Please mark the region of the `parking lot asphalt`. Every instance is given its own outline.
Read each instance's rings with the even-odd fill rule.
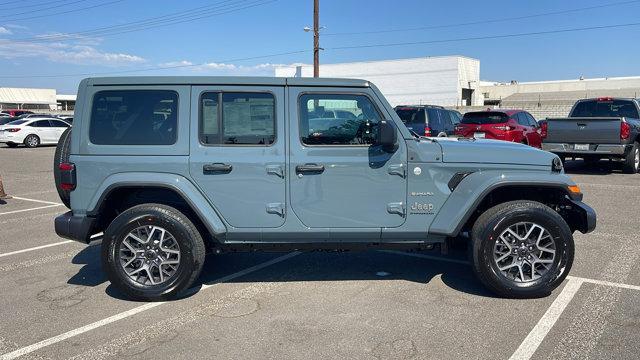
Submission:
[[[567,162],[567,171],[585,192],[585,201],[598,212],[598,228],[590,235],[575,234],[576,258],[569,279],[548,298],[529,300],[510,300],[493,297],[473,278],[461,248],[444,258],[434,251],[413,253],[378,251],[357,252],[253,253],[209,255],[193,293],[183,299],[166,303],[141,303],[126,300],[108,284],[100,267],[100,245],[86,246],[58,238],[53,229],[53,216],[66,210],[57,197],[51,171],[54,148],[16,149],[0,148],[0,172],[7,192],[15,197],[0,205],[0,360],[17,358],[88,359],[119,358],[239,358],[246,359],[373,358],[568,359],[628,359],[640,357],[640,254],[636,233],[635,216],[640,206],[640,175],[626,175],[605,162],[594,168],[585,168],[580,161]]]

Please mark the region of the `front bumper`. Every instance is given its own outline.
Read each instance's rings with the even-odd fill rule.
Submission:
[[[582,155],[620,156],[621,157],[627,154],[632,145],[620,144],[590,144],[588,150],[575,150],[575,144],[571,143],[542,143],[542,149],[559,155],[570,155],[579,157]]]
[[[570,222],[573,228],[583,233],[588,233],[593,231],[596,227],[596,213],[591,207],[580,201],[574,200],[570,200],[571,205],[570,218]]]
[[[87,245],[90,241],[96,218],[84,216],[74,216],[72,212],[70,211],[66,213],[58,216],[54,219],[55,230],[58,236],[83,243]]]

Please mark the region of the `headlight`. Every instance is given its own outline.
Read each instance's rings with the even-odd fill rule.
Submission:
[[[555,157],[552,161],[552,165],[551,167],[553,172],[562,172],[563,168],[563,166],[562,162],[559,157]]]

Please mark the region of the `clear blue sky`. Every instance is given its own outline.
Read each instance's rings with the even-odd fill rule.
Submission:
[[[312,0],[184,0],[0,0],[0,86],[52,87],[63,93],[75,93],[78,82],[84,75],[64,77],[32,77],[43,75],[90,74],[192,64],[206,65],[124,74],[157,75],[273,75],[273,64],[311,63],[312,52],[246,60],[241,59],[277,53],[312,49],[312,35],[302,31],[303,26],[312,25]],[[575,12],[481,24],[360,35],[330,35],[337,33],[363,32],[456,24],[517,17],[624,2],[620,0],[455,1],[385,0],[321,0],[320,20],[323,27],[321,61],[328,63],[458,54],[480,59],[482,80],[507,81],[513,79],[521,81],[571,79],[580,77],[625,76],[640,75],[640,26],[508,38],[338,50],[333,48],[345,46],[429,41],[501,35],[640,22],[640,1]],[[134,29],[128,23],[150,19],[146,26],[158,24],[162,26],[126,33],[114,34],[113,26],[128,26],[117,31]],[[177,13],[183,16],[179,24],[167,25],[160,22]],[[81,36],[63,35],[108,27],[108,33],[86,33]],[[47,41],[39,40],[44,36],[56,36]],[[196,12],[184,12],[199,7]]]

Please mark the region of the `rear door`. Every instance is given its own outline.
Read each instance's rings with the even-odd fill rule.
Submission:
[[[55,130],[51,126],[49,120],[39,120],[32,122],[29,126],[33,128],[33,132],[40,138],[40,142],[44,144],[45,143],[50,143],[54,141],[55,137]]]
[[[290,183],[291,205],[295,214],[305,226],[312,228],[327,228],[333,241],[341,241],[362,237],[372,240],[380,237],[381,228],[401,226],[405,220],[407,181],[406,171],[407,163],[407,147],[399,136],[399,148],[393,153],[384,152],[380,147],[373,144],[380,121],[389,118],[372,90],[367,88],[337,88],[289,87],[290,139]],[[338,109],[352,112],[356,116],[355,120],[335,118],[329,119],[322,117],[322,113],[329,109]]]
[[[194,86],[192,90],[190,174],[228,224],[236,228],[273,228],[281,226],[285,220],[285,110],[284,87],[274,86]]]

